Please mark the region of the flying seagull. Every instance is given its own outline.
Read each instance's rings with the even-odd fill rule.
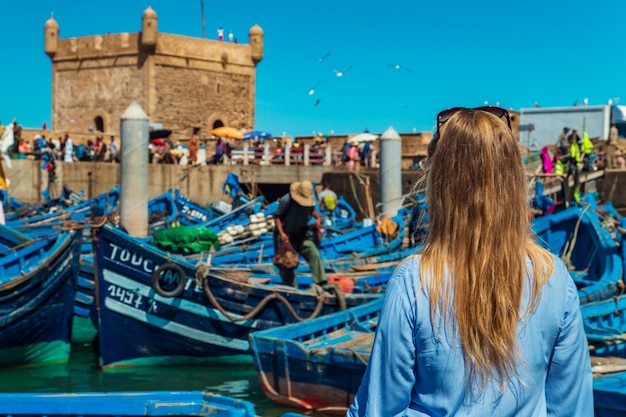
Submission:
[[[313,87],[308,90],[306,94],[310,95],[310,96],[315,94],[315,90],[319,85],[321,82],[322,81],[318,81]]]
[[[342,71],[341,70],[333,69],[337,77],[341,77],[348,71],[352,69],[352,66],[349,66],[346,70]]]
[[[321,57],[312,56],[314,57],[311,57],[317,60],[321,63],[332,54],[329,52],[327,53]]]
[[[404,70],[408,72],[412,72],[413,71],[409,68],[405,68],[398,64],[388,64],[387,66],[392,68],[396,70],[404,69]]]

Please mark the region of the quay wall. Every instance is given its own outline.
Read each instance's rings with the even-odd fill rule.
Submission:
[[[288,186],[292,181],[309,180],[320,185],[324,179],[329,181],[333,189],[353,206],[360,218],[368,217],[372,211],[376,212],[380,201],[380,185],[378,168],[357,167],[353,169],[343,166],[305,166],[211,165],[191,167],[176,165],[151,165],[149,167],[149,198],[153,198],[174,188],[180,188],[183,195],[202,205],[207,205],[223,200],[222,187],[229,172],[237,174],[245,192],[258,190],[271,200],[289,190]],[[64,183],[73,191],[83,191],[87,197],[93,196],[106,192],[120,183],[119,164],[87,162],[63,163],[57,162],[57,185],[59,192]],[[41,194],[47,187],[48,180],[46,172],[41,169],[41,161],[21,160],[12,160],[12,168],[5,167],[5,173],[10,182],[10,195],[20,201],[30,204],[40,202],[44,199]],[[606,170],[603,177],[596,180],[596,185],[601,201],[612,201],[616,208],[626,211],[626,170]],[[411,170],[402,170],[402,193],[408,193],[411,180],[417,171]]]
[[[174,188],[179,188],[182,194],[196,202],[205,206],[226,199],[222,192],[222,187],[230,171],[237,175],[244,191],[258,191],[267,197],[270,201],[288,191],[288,185],[293,181],[309,180],[321,186],[323,180],[328,180],[338,195],[342,195],[355,209],[360,218],[369,217],[371,212],[370,207],[375,209],[379,202],[380,189],[378,168],[334,166],[289,166],[279,165],[269,166],[247,165],[203,165],[192,167],[179,165],[159,164],[150,164],[149,198],[153,198]],[[119,164],[94,162],[79,162],[69,163],[57,162],[57,188],[60,192],[64,183],[74,192],[83,192],[88,198],[104,193],[120,183]],[[31,204],[43,201],[42,193],[48,186],[48,175],[41,167],[41,161],[23,160],[12,160],[12,168],[6,168],[5,173],[10,182],[10,195],[20,201]],[[408,192],[410,178],[414,175],[415,171],[408,170],[403,172],[403,191]],[[365,189],[369,182],[369,190]]]

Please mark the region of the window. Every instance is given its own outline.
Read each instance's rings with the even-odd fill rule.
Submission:
[[[99,132],[104,132],[104,121],[102,117],[100,116],[98,116],[94,118],[94,120],[95,130]]]

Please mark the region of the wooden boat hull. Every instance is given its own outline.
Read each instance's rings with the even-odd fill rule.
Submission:
[[[0,275],[2,279],[0,286],[0,366],[10,366],[35,363],[64,362],[69,359],[71,328],[75,290],[74,282],[77,273],[80,246],[79,237],[75,231],[36,241],[15,251],[15,255],[0,259]]]
[[[624,387],[626,387],[626,372],[618,373],[594,379],[593,384],[595,417],[622,417],[626,415],[626,391]]]
[[[381,294],[347,294],[343,297],[327,294],[321,297],[310,291],[303,291],[280,285],[269,285],[241,281],[211,274],[207,280],[207,286],[197,284],[195,265],[153,247],[106,224],[98,232],[96,298],[98,305],[99,347],[100,363],[102,367],[131,365],[176,364],[209,361],[214,357],[234,356],[250,360],[248,336],[251,331],[278,326],[296,321],[289,308],[300,318],[309,317],[319,307],[319,316],[340,310],[343,300],[347,308],[378,298]],[[184,277],[180,282],[178,272],[167,276],[178,285],[179,294],[172,296],[167,295],[153,287],[153,274],[166,263],[170,269],[173,264]],[[239,319],[257,309],[255,316],[245,320]],[[274,294],[278,294],[288,302],[288,306],[283,303]],[[215,301],[210,301],[209,292]],[[236,318],[231,320],[226,314]]]
[[[586,335],[590,345],[590,352],[592,356],[599,357],[612,357],[626,359],[626,294],[612,299],[589,303],[585,304],[581,306],[581,312]]]
[[[254,332],[249,336],[261,387],[269,399],[282,404],[308,409],[345,414],[360,384],[368,362],[379,314],[383,300],[379,299],[347,310],[312,320],[307,323],[300,323]]]

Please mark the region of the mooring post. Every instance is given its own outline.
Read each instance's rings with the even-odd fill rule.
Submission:
[[[121,190],[120,203],[120,221],[129,234],[136,237],[145,237],[149,234],[148,213],[148,194],[149,178],[148,165],[149,123],[147,115],[137,103],[133,102],[126,110],[121,117],[121,153],[120,174],[121,178],[120,185]]]
[[[381,213],[391,218],[395,216],[402,204],[402,183],[401,160],[401,138],[393,127],[389,127],[382,135],[380,139],[380,165],[379,169],[380,179],[380,191],[382,207]]]

